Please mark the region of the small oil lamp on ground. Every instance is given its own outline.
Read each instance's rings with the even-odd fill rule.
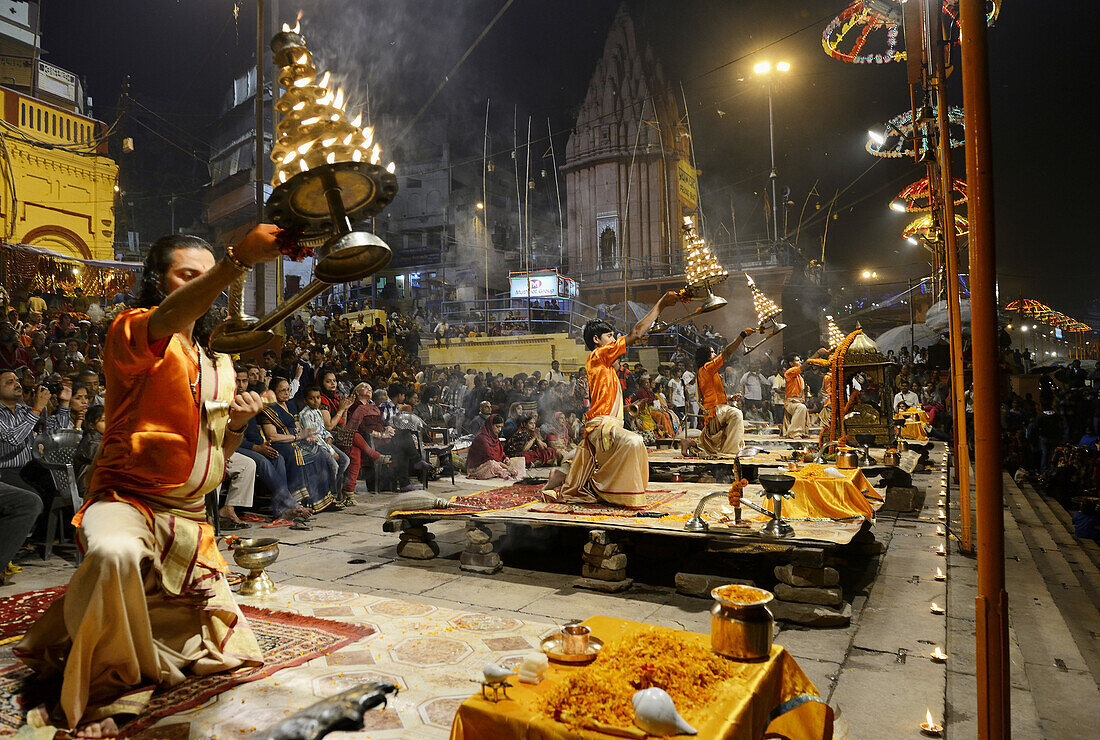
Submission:
[[[936,573],[934,576],[934,580],[937,581],[942,582],[946,580],[946,576],[941,569],[937,566]]]
[[[941,663],[945,663],[949,656],[941,650],[940,646],[936,646],[930,655],[930,659],[934,662]]]
[[[939,605],[935,602],[930,603],[930,613],[937,615],[941,615],[945,614],[945,608]]]
[[[925,722],[921,723],[920,727],[923,734],[930,737],[941,737],[943,729],[941,725],[936,724],[931,714],[930,709],[926,711],[926,717]]]

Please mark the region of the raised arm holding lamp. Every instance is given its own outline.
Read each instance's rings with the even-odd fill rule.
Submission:
[[[637,342],[648,332],[661,311],[681,301],[677,293],[669,291],[626,334],[616,339],[613,327],[603,320],[588,321],[584,329],[585,343],[590,352],[585,364],[590,396],[583,438],[569,467],[567,474],[559,468],[551,474],[544,497],[550,500],[590,500],[593,496],[613,504],[636,508],[645,505],[645,493],[649,480],[648,458],[642,436],[624,429],[624,407],[621,387],[614,369],[614,362],[626,353],[627,347]],[[553,490],[560,483],[561,493]]]

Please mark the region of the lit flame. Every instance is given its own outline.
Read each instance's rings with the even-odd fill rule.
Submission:
[[[362,154],[361,150],[357,149],[352,152],[352,160],[355,162],[360,162],[362,158]]]
[[[338,139],[335,137],[329,137],[321,141],[322,146],[326,147],[330,147]]]
[[[335,97],[334,107],[343,109],[344,99],[344,93],[342,88],[338,88]]]
[[[364,143],[361,145],[365,149],[369,149],[373,141],[373,127],[368,127],[364,128],[362,132],[365,139]]]
[[[330,78],[330,72],[326,71],[323,76],[319,84],[323,87],[327,88]]]
[[[291,109],[296,111],[301,110],[305,107],[306,103],[305,101],[300,101],[299,103],[295,104]]]
[[[329,164],[333,164],[335,161],[335,152],[329,152],[326,156],[326,162]]]
[[[303,155],[313,146],[313,141],[309,140],[302,144],[297,147],[297,153]]]
[[[299,65],[303,65],[307,63],[308,59],[308,55],[304,53],[299,57],[294,62]]]
[[[316,123],[320,121],[320,117],[311,117],[306,119],[302,120],[301,125],[306,126]]]
[[[309,167],[305,159],[300,159],[299,162],[300,167],[301,171],[308,171]]]
[[[751,276],[747,273],[745,273],[749,285],[751,286],[755,286],[755,282]]]
[[[930,709],[926,709],[926,724],[929,729],[935,727],[935,723],[930,712]]]
[[[295,157],[297,153],[295,150],[291,150],[282,158],[281,162],[285,165],[290,163]]]
[[[308,76],[303,78],[295,80],[292,83],[294,87],[304,87],[310,84],[312,80],[312,77]]]
[[[395,162],[391,162],[386,166],[386,171],[391,174],[395,174]]]
[[[939,547],[939,553],[941,554],[945,554],[945,550],[943,545],[941,544]]]
[[[299,10],[296,17],[296,24],[294,28],[294,32],[296,33],[300,32],[300,23],[302,16],[302,10]]]
[[[944,531],[942,527],[938,526],[937,529],[937,535],[943,536],[944,532]]]
[[[939,646],[936,646],[932,654],[933,657],[939,660],[944,660],[948,657],[947,654],[942,651]]]
[[[282,29],[281,27],[282,32],[290,32],[291,30],[290,26],[286,23],[284,22],[282,25]]]
[[[362,113],[360,113],[351,121],[351,125],[357,129],[360,125],[362,117]]]
[[[281,170],[278,173],[278,175],[280,183],[285,183],[287,178],[286,175],[285,171]]]
[[[332,102],[333,97],[331,91],[326,90],[324,95],[321,96],[317,101],[318,105],[327,105]]]
[[[378,165],[380,161],[380,147],[376,143],[371,151],[371,155],[370,164]]]
[[[941,569],[937,567],[936,574],[936,579],[940,579],[944,578],[944,575]]]
[[[944,609],[934,602],[932,602],[930,608],[931,612],[939,612],[944,611],[942,610]]]
[[[354,135],[353,133],[349,133],[342,141],[342,145],[346,146],[350,145],[350,143]]]

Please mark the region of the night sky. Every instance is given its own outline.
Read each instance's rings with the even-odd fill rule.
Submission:
[[[924,172],[909,160],[879,160],[865,153],[866,131],[908,108],[904,64],[848,65],[827,57],[821,49],[822,28],[847,4],[842,0],[693,0],[689,2],[633,0],[627,3],[641,36],[652,44],[673,86],[685,86],[707,222],[731,227],[731,199],[740,240],[765,236],[764,196],[769,168],[766,90],[751,72],[754,62],[788,60],[793,69],[777,81],[774,96],[779,188],[790,187],[792,233],[803,212],[798,245],[807,255],[819,255],[829,202],[839,189],[824,251],[832,283],[857,282],[862,269],[875,269],[885,284],[927,274],[927,263],[899,235],[909,216],[888,210],[890,199]],[[1098,195],[1093,174],[1079,165],[1096,157],[1091,135],[1093,75],[1092,2],[1030,3],[1009,1],[990,33],[999,272],[1002,304],[1023,292],[1086,322],[1089,302],[1099,299],[1094,237],[1083,223]],[[231,82],[252,60],[255,44],[255,0],[241,0],[237,19],[230,0],[118,0],[94,3],[78,0],[46,0],[42,20],[45,59],[83,76],[100,120],[114,120],[123,80],[129,74],[133,104],[121,130],[137,142],[136,154],[119,156],[121,179],[145,242],[168,230],[168,197],[177,196],[177,224],[193,223],[201,214],[201,192],[215,119]],[[426,111],[426,118],[446,113],[465,141],[479,143],[486,96],[493,99],[496,129],[510,128],[512,105],[544,125],[549,116],[562,148],[620,2],[600,0],[516,0]],[[324,67],[333,71],[374,112],[408,121],[503,4],[503,0],[278,0],[279,15],[290,22],[300,6],[307,39]],[[962,105],[959,74],[951,79],[951,104]],[[955,176],[965,177],[962,148],[955,150]],[[384,148],[398,133],[379,130]]]

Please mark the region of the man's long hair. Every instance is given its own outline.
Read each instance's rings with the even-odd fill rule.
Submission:
[[[179,234],[161,237],[152,246],[146,257],[139,291],[133,306],[137,308],[153,308],[160,305],[167,296],[163,287],[166,275],[173,261],[173,253],[180,249],[203,249],[213,253],[212,247],[204,240],[196,236]],[[224,310],[216,306],[212,306],[194,325],[193,338],[208,350],[209,339],[214,327],[224,319]]]
[[[703,344],[696,350],[695,357],[695,362],[697,369],[701,369],[706,363],[710,362],[712,352],[717,353],[717,349],[712,344]]]

